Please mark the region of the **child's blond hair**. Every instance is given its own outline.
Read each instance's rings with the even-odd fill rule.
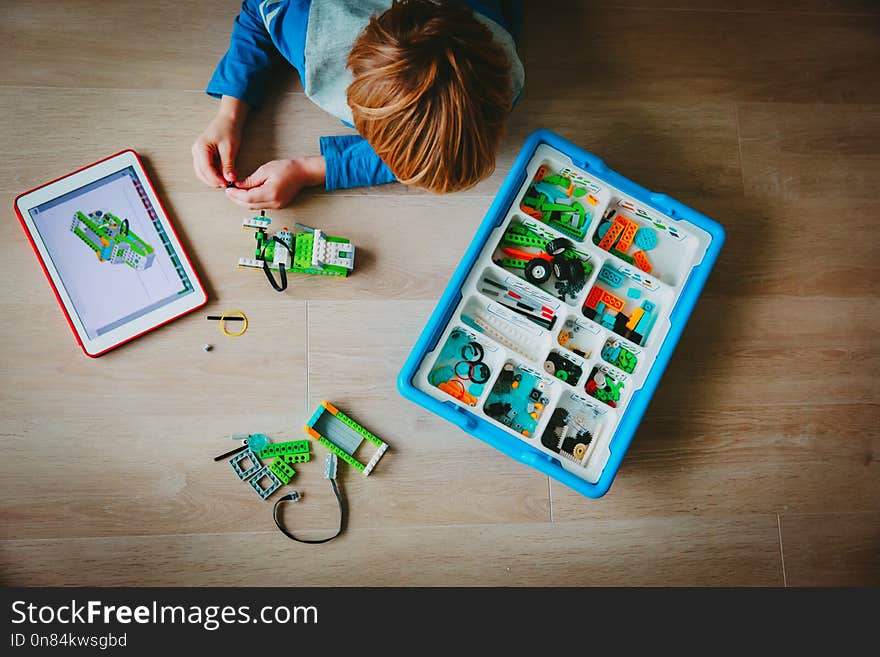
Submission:
[[[502,47],[494,41],[490,29],[476,18],[471,9],[460,3],[438,3],[425,0],[400,0],[379,16],[374,16],[356,41],[346,63],[354,75],[346,95],[356,127],[401,182],[441,193],[467,189],[492,173],[504,123],[511,107],[510,63]]]

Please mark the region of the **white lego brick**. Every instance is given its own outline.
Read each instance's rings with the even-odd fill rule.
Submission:
[[[367,464],[363,473],[366,477],[373,469],[382,456],[388,448],[387,444],[383,443],[383,444],[375,453]]]
[[[268,228],[271,224],[271,219],[265,218],[254,217],[246,219],[242,222],[242,229],[252,228],[256,229],[263,228]]]
[[[238,268],[249,268],[262,269],[263,265],[262,261],[256,259],[248,258],[239,258],[238,263]]]

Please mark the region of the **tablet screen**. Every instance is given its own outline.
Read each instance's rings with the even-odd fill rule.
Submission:
[[[130,166],[33,208],[30,215],[87,334],[93,339],[192,293],[194,288],[134,168]]]

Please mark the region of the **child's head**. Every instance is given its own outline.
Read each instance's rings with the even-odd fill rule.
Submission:
[[[511,107],[510,64],[502,47],[494,41],[490,29],[478,20],[467,6],[419,0],[401,0],[379,16],[374,16],[356,41],[347,62],[354,76],[346,94],[356,127],[401,182],[441,193],[467,189],[492,173],[504,123]]]

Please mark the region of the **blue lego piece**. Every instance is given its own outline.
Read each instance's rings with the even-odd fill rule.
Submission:
[[[546,196],[555,203],[558,203],[567,199],[567,195],[556,186],[546,182],[541,182],[534,185],[534,189],[538,192]]]
[[[623,283],[624,279],[623,275],[612,267],[611,267],[606,264],[599,271],[598,278],[607,283],[614,288],[618,288]]]
[[[638,323],[635,329],[635,332],[641,335],[643,341],[646,339],[657,316],[646,311]]]
[[[611,223],[606,221],[605,223],[601,224],[597,230],[597,237],[601,240],[605,235],[610,227]]]
[[[602,318],[601,325],[609,329],[613,329],[615,323],[615,319],[612,315],[605,313]]]
[[[637,299],[641,297],[642,292],[638,288],[630,287],[627,292],[627,296],[630,298]]]
[[[657,237],[656,233],[652,228],[643,227],[638,229],[634,238],[634,242],[638,248],[644,251],[648,251],[656,247],[657,243]]]
[[[595,311],[596,313],[595,317],[601,317],[604,312],[606,308],[606,304],[603,302],[599,302],[596,307]]]
[[[601,351],[601,355],[603,359],[607,361],[612,363],[616,362],[618,356],[620,352],[621,348],[620,346],[614,347],[606,344]]]
[[[640,306],[645,310],[645,314],[653,312],[656,308],[655,304],[648,300],[644,300]]]
[[[264,434],[251,434],[247,436],[249,449],[255,453],[260,451],[266,447],[269,443],[267,436]]]
[[[263,500],[267,499],[270,495],[283,485],[280,480],[266,465],[259,469],[249,481],[250,484]],[[269,485],[263,489],[260,483],[264,478],[269,480]]]

